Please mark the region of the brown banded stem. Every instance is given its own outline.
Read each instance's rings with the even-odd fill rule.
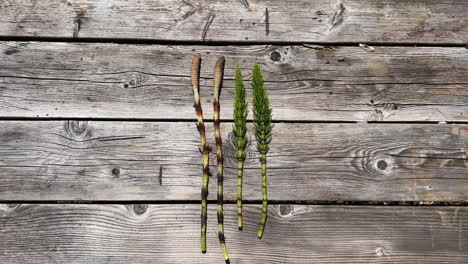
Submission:
[[[196,55],[193,59],[191,69],[191,79],[193,91],[194,101],[194,106],[197,118],[197,122],[196,125],[200,135],[200,139],[201,145],[200,150],[202,154],[202,160],[203,168],[202,177],[201,200],[201,251],[206,254],[206,241],[207,219],[207,207],[208,187],[210,170],[209,169],[209,158],[210,148],[206,141],[205,128],[203,117],[203,113],[200,101],[199,83],[200,75],[200,71],[201,59],[200,55]]]
[[[214,77],[214,99],[213,101],[214,113],[213,117],[217,158],[217,179],[218,183],[217,196],[217,209],[218,231],[218,236],[221,248],[225,262],[229,264],[229,257],[227,251],[224,232],[224,225],[223,202],[223,163],[222,140],[220,129],[220,105],[219,101],[223,82],[224,67],[225,61],[225,57],[220,57],[217,61],[215,66]]]

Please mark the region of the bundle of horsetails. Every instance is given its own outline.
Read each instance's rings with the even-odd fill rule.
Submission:
[[[262,175],[262,213],[257,235],[260,240],[262,238],[267,218],[268,201],[267,198],[267,171],[266,166],[267,158],[267,154],[269,150],[269,144],[271,140],[272,132],[272,127],[271,123],[272,117],[272,111],[266,90],[264,86],[263,78],[258,64],[255,64],[253,68],[252,75],[253,99],[253,109],[255,132],[257,143],[257,149],[260,154],[261,169]]]
[[[236,149],[236,155],[238,163],[237,166],[237,201],[238,227],[241,231],[243,227],[242,214],[242,184],[243,170],[244,162],[246,157],[245,150],[247,142],[247,138],[246,133],[247,130],[246,125],[247,114],[248,114],[247,108],[247,104],[245,100],[246,96],[245,92],[245,88],[243,84],[242,75],[239,66],[237,64],[235,74],[235,93],[234,112],[233,116],[234,120],[233,129],[234,138],[233,142],[232,142]]]
[[[230,263],[225,243],[224,228],[223,200],[223,162],[222,143],[222,139],[220,129],[220,105],[219,101],[223,80],[224,67],[225,61],[225,57],[220,57],[217,61],[215,66],[214,77],[214,99],[213,101],[214,113],[213,117],[217,158],[217,178],[218,182],[217,197],[217,209],[218,231],[218,236],[222,252],[226,263]]]
[[[206,241],[207,219],[207,201],[208,193],[209,173],[210,175],[209,166],[209,158],[210,148],[206,140],[205,131],[205,127],[203,119],[203,113],[200,101],[199,85],[200,73],[200,69],[201,59],[200,55],[196,55],[193,59],[191,69],[191,79],[193,91],[194,99],[194,107],[196,112],[197,118],[197,123],[196,125],[200,135],[201,146],[200,150],[202,154],[203,160],[203,180],[201,192],[201,251],[206,254]]]

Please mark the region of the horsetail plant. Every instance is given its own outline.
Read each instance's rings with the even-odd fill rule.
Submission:
[[[267,170],[266,166],[267,158],[267,154],[269,150],[269,143],[271,142],[272,130],[271,119],[272,121],[272,111],[263,79],[259,65],[255,64],[253,68],[252,75],[253,99],[253,109],[255,133],[257,144],[257,150],[260,154],[260,158],[262,175],[262,213],[260,223],[258,227],[257,236],[260,240],[263,236],[264,230],[266,224],[267,218],[268,201],[267,198]]]
[[[207,219],[207,206],[208,188],[210,171],[209,168],[209,154],[211,151],[209,145],[207,144],[205,132],[205,127],[203,119],[203,113],[200,101],[199,85],[200,73],[200,69],[201,59],[200,55],[196,55],[193,59],[191,69],[191,79],[193,91],[194,101],[194,106],[197,118],[197,123],[196,125],[200,135],[201,146],[200,151],[202,153],[203,161],[203,178],[201,192],[201,249],[202,253],[206,253],[206,241]]]
[[[233,142],[232,142],[236,149],[237,165],[237,210],[238,218],[237,216],[239,230],[242,230],[243,226],[242,215],[242,186],[243,170],[244,162],[246,157],[245,150],[247,142],[247,138],[246,133],[247,130],[246,125],[246,121],[248,113],[246,100],[245,88],[243,83],[242,76],[239,66],[237,64],[235,74],[235,93],[234,112],[233,116],[234,120],[233,129],[234,138]]]
[[[223,196],[223,163],[222,140],[220,129],[220,105],[219,100],[221,92],[223,80],[224,68],[225,63],[225,59],[222,55],[217,61],[215,65],[214,78],[214,95],[213,106],[214,110],[213,114],[213,118],[215,137],[216,146],[217,162],[217,179],[218,183],[217,196],[217,209],[218,231],[218,236],[225,263],[230,263],[225,242],[224,229]]]

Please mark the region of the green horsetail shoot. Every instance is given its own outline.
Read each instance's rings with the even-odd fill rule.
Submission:
[[[253,99],[253,111],[254,119],[255,135],[257,142],[257,151],[259,152],[260,156],[262,179],[262,213],[260,223],[258,227],[257,238],[262,239],[267,219],[268,204],[267,193],[267,170],[266,166],[267,160],[267,154],[269,150],[269,144],[272,137],[272,127],[271,123],[272,117],[272,111],[263,79],[259,65],[255,64],[253,68],[252,75]]]
[[[208,187],[210,170],[209,169],[209,158],[210,148],[206,140],[205,127],[203,119],[203,113],[200,101],[199,84],[201,59],[200,55],[196,55],[193,59],[191,69],[191,79],[193,91],[194,101],[194,106],[197,118],[197,123],[196,125],[200,135],[200,139],[201,145],[200,150],[202,154],[202,161],[203,167],[201,195],[201,249],[202,253],[206,253],[206,241],[207,219],[207,207]]]
[[[223,197],[223,162],[222,143],[222,139],[220,129],[220,105],[219,101],[222,87],[224,70],[225,61],[225,57],[220,57],[217,61],[215,66],[214,77],[214,93],[213,108],[214,106],[213,118],[215,137],[216,146],[217,162],[217,179],[218,183],[217,196],[217,209],[218,231],[218,236],[220,244],[224,259],[227,264],[230,263],[225,242],[224,229]]]
[[[241,231],[243,227],[242,212],[242,183],[244,162],[246,157],[245,150],[247,144],[247,140],[246,131],[247,133],[246,121],[248,113],[246,99],[245,88],[243,83],[242,76],[239,65],[237,64],[235,74],[235,96],[234,107],[233,120],[234,118],[233,130],[234,138],[232,142],[236,150],[237,164],[237,203],[238,227]]]

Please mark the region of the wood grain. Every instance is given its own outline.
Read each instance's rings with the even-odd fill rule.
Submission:
[[[254,263],[271,264],[296,263],[465,263],[468,256],[468,209],[464,207],[399,207],[278,205],[269,207],[269,220],[264,238],[260,241],[255,235],[256,225],[259,218],[260,206],[245,205],[245,221],[244,232],[237,231],[235,205],[226,205],[226,237],[232,263]],[[215,206],[210,206],[208,233],[208,251],[206,255],[199,253],[199,205],[59,205],[1,204],[0,209],[0,223],[2,238],[0,242],[0,262],[5,263],[160,263],[223,263],[216,235]]]
[[[27,36],[40,37],[145,39],[191,41],[208,41],[307,42],[358,42],[415,43],[454,43],[463,44],[468,41],[468,21],[466,17],[468,6],[465,1],[455,0],[436,1],[426,0],[408,1],[346,0],[317,0],[312,3],[306,0],[257,1],[245,0],[210,1],[194,0],[142,0],[137,2],[121,0],[108,1],[70,0],[66,1],[4,0],[0,6],[0,36]]]
[[[0,200],[114,200],[200,200],[201,164],[198,135],[194,122],[109,122],[65,121],[2,121],[0,136]],[[269,198],[273,200],[314,200],[408,201],[449,201],[468,200],[468,161],[467,156],[468,126],[459,124],[333,124],[277,123],[273,129],[273,138],[268,159],[268,182]],[[253,128],[249,123],[247,158],[244,180],[244,199],[249,200],[261,200],[260,166],[252,134]],[[225,200],[236,200],[236,170],[235,153],[229,140],[231,123],[223,123],[221,128],[225,153]],[[207,123],[207,138],[210,145],[214,147],[213,126]],[[211,183],[209,199],[216,200],[216,185]],[[211,153],[212,171],[215,167],[215,153]]]
[[[358,47],[340,47],[328,48],[297,46],[222,46],[132,45],[76,43],[10,42],[0,42],[0,59],[2,63],[0,70],[0,117],[40,117],[44,118],[61,117],[69,118],[86,117],[96,118],[181,119],[195,119],[189,75],[190,62],[194,54],[201,53],[204,60],[202,67],[201,94],[205,116],[212,116],[212,71],[216,57],[226,56],[226,75],[221,101],[222,108],[221,119],[232,119],[233,87],[234,68],[237,63],[241,65],[249,98],[251,98],[250,75],[252,65],[257,62],[261,64],[274,113],[273,118],[277,120],[388,121],[468,121],[468,50],[464,48],[375,47],[375,52],[368,52]]]

